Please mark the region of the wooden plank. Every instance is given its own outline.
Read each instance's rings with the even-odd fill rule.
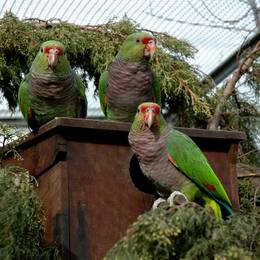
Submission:
[[[225,179],[227,179],[230,181],[229,184],[229,188],[230,196],[232,199],[234,210],[238,211],[239,209],[239,205],[238,186],[237,176],[236,167],[237,157],[238,145],[239,144],[235,143],[231,144],[227,155],[228,157],[228,169],[226,173]]]
[[[235,131],[214,130],[190,128],[174,127],[175,129],[180,131],[186,134],[191,137],[203,138],[220,139],[242,140],[246,138],[246,136],[243,132]]]
[[[4,160],[3,163],[5,165],[15,164],[28,169],[31,174],[35,176],[39,176],[58,161],[62,159],[66,154],[66,144],[62,138],[58,135],[54,135],[47,138],[42,140],[42,141],[30,146],[26,143],[23,148],[19,147],[17,149],[21,156],[22,156],[23,160],[19,161],[15,160],[13,157],[9,157]]]
[[[72,133],[77,135],[84,132],[86,133],[94,130],[97,131],[103,131],[123,132],[126,134],[130,131],[131,123],[115,122],[104,120],[83,119],[71,118],[67,118],[59,117],[61,118],[56,118],[41,127],[37,134],[32,133],[27,136],[26,140],[22,142],[18,147],[23,148],[27,145],[31,145],[39,142],[45,138],[49,136],[59,132],[63,129],[73,129]],[[196,137],[218,139],[231,139],[237,141],[245,139],[245,134],[241,132],[231,131],[217,131],[211,130],[186,128],[176,127],[176,129],[192,137]]]
[[[150,209],[153,200],[153,196],[147,195],[137,190],[130,179],[128,167],[132,154],[128,146],[122,145],[117,145],[70,142],[68,150],[69,169],[70,197],[70,206],[71,224],[70,228],[71,236],[71,245],[72,259],[102,259],[107,251],[125,234],[127,227],[137,219],[137,217],[145,211]]]
[[[38,187],[36,190],[40,196],[45,218],[44,221],[44,225],[45,229],[44,238],[47,244],[50,244],[56,242],[60,245],[61,251],[62,259],[70,259],[69,248],[70,248],[69,211],[69,188],[68,179],[67,162],[60,162],[50,169],[37,179],[38,183]]]

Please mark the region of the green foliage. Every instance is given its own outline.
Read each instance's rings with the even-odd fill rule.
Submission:
[[[240,144],[242,148],[242,153],[240,157],[239,158],[241,162],[248,164],[253,164],[256,166],[260,167],[260,153],[259,149],[260,133],[260,119],[259,115],[254,116],[251,114],[252,115],[248,115],[240,116],[239,121],[239,129],[244,132],[245,132],[247,137],[245,141],[244,139]],[[257,111],[256,114],[258,113]],[[258,142],[258,147],[257,145]]]
[[[232,112],[228,112],[223,118],[221,124],[225,130],[236,130],[238,129],[246,134],[246,139],[240,142],[240,153],[237,161],[247,164],[252,164],[260,168],[260,156],[259,145],[257,147],[257,143],[259,144],[260,138],[260,118],[258,114],[259,112],[255,110],[255,108],[246,101],[240,101],[240,112],[232,110]]]
[[[66,46],[68,58],[73,68],[78,68],[86,84],[86,77],[93,78],[98,81],[100,75],[111,63],[116,55],[121,44],[128,35],[140,29],[136,24],[126,18],[118,22],[112,21],[106,24],[98,26],[79,26],[59,21],[49,21],[47,22],[36,20],[19,21],[14,15],[8,12],[0,22],[0,89],[8,101],[11,109],[15,108],[19,84],[22,78],[29,70],[31,64],[42,42],[51,39],[59,40]],[[158,49],[157,53],[152,61],[152,65],[158,76],[161,83],[162,90],[166,101],[170,99],[175,103],[182,107],[181,111],[188,109],[190,113],[189,117],[200,115],[207,119],[210,115],[209,105],[206,99],[201,98],[202,91],[204,91],[197,71],[187,63],[187,59],[192,57],[196,51],[189,43],[179,40],[164,33],[160,33],[152,32],[158,38]],[[176,111],[181,118],[183,114]]]
[[[0,239],[0,259],[6,260],[13,259],[60,259],[59,254],[56,247],[50,248],[45,248],[41,245],[43,237],[43,228],[42,224],[43,214],[39,200],[37,195],[34,191],[34,180],[25,169],[14,166],[7,166],[0,169]]]
[[[19,139],[20,131],[8,125],[0,123],[0,207],[0,259],[6,260],[19,259],[33,260],[38,259],[46,260],[51,259],[60,259],[60,258],[57,246],[45,247],[42,245],[43,241],[43,218],[44,218],[39,199],[34,189],[36,185],[36,181],[29,173],[26,169],[16,166],[9,165],[4,167],[2,164],[2,159],[11,153],[15,158],[20,160],[22,159],[18,152],[15,150],[15,146],[23,139]]]
[[[41,225],[42,214],[40,207],[39,201],[36,195],[33,191],[32,179],[29,174],[23,169],[12,166],[1,168],[0,171],[0,212],[1,210],[0,219],[0,259],[32,259],[39,254],[40,243],[42,238],[42,223]]]
[[[0,168],[4,157],[10,154],[17,160],[21,160],[23,159],[20,155],[15,148],[25,137],[25,136],[22,135],[24,134],[22,130],[15,127],[16,126],[11,126],[7,124],[3,123],[0,122]]]
[[[217,219],[207,210],[194,203],[189,203],[179,208],[171,207],[162,207],[139,216],[137,221],[130,226],[125,237],[116,244],[107,254],[105,260],[124,259],[139,259],[143,260],[164,259],[246,259],[259,259],[260,255],[259,249],[260,245],[260,211],[256,201],[259,203],[260,196],[255,195],[256,189],[250,181],[243,181],[240,186],[241,206],[240,212],[235,214],[227,220],[223,220]]]
[[[240,130],[246,134],[246,139],[240,142],[240,152],[239,161],[246,164],[253,164],[256,166],[260,167],[260,153],[259,148],[260,134],[260,112],[259,99],[260,95],[255,93],[255,87],[250,88],[248,84],[244,84],[243,91],[242,93],[238,89],[235,94],[228,100],[225,106],[225,111],[222,115],[222,119],[220,123],[221,129],[226,130]],[[223,90],[222,88],[214,97],[214,102],[216,105],[219,96]]]
[[[252,163],[260,168],[260,152],[259,148],[260,138],[260,54],[257,59],[253,62],[253,66],[249,72],[246,76],[246,84],[247,82],[248,93],[238,93],[239,97],[239,109],[240,115],[237,128],[246,133],[247,139],[241,143],[243,151],[243,154],[241,160],[243,163],[252,164]]]

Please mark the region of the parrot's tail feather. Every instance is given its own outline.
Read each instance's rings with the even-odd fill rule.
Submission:
[[[232,210],[231,206],[221,200],[217,198],[214,199],[217,201],[221,208],[223,216],[228,216],[233,214],[233,210]]]

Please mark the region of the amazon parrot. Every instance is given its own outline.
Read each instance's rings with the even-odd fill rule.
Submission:
[[[85,94],[85,86],[81,80],[71,68],[68,60],[66,56],[66,51],[64,45],[57,41],[51,40],[43,43],[32,64],[29,72],[20,84],[18,94],[18,101],[20,109],[28,125],[33,131],[37,131],[40,126],[56,117],[69,117],[82,118],[86,117],[87,111],[87,100]]]
[[[101,108],[107,119],[119,121],[132,122],[134,118],[138,105],[141,103],[150,101],[159,104],[161,103],[161,95],[160,86],[155,74],[150,67],[149,62],[155,51],[156,47],[156,38],[147,32],[137,32],[128,36],[122,45],[114,61],[109,68],[109,70],[102,73],[99,82],[99,96]]]
[[[212,209],[216,217],[220,218],[232,214],[232,205],[226,192],[220,181],[209,164],[205,156],[192,139],[183,133],[169,127],[161,114],[161,109],[158,104],[150,102],[146,102],[139,105],[135,118],[132,124],[128,139],[132,150],[136,157],[131,161],[130,168],[130,174],[132,169],[138,173],[145,175],[134,179],[140,179],[139,186],[142,186],[142,183],[148,185],[149,187],[141,187],[142,191],[150,193],[156,191],[157,195],[167,198],[169,195],[168,201],[172,206],[175,198],[183,198],[187,201],[197,202],[206,208]],[[158,199],[159,203],[164,199]],[[140,163],[137,167],[135,162]],[[176,200],[177,204],[181,204]]]

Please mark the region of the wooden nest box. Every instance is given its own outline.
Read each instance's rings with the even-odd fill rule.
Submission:
[[[132,154],[128,141],[128,134],[131,124],[85,119],[56,118],[42,127],[36,135],[30,133],[26,140],[17,147],[24,160],[19,163],[12,158],[6,158],[5,164],[17,164],[28,169],[32,175],[36,177],[39,184],[37,190],[40,196],[46,216],[45,227],[45,239],[49,242],[57,241],[61,245],[62,259],[102,259],[107,251],[124,235],[128,226],[136,220],[137,216],[150,209],[154,198],[136,189],[129,175],[129,164]],[[221,180],[233,204],[234,209],[238,209],[239,205],[237,185],[236,162],[238,143],[244,138],[244,134],[239,132],[215,131],[181,128],[176,128],[191,137],[198,145],[205,154],[213,168]]]

